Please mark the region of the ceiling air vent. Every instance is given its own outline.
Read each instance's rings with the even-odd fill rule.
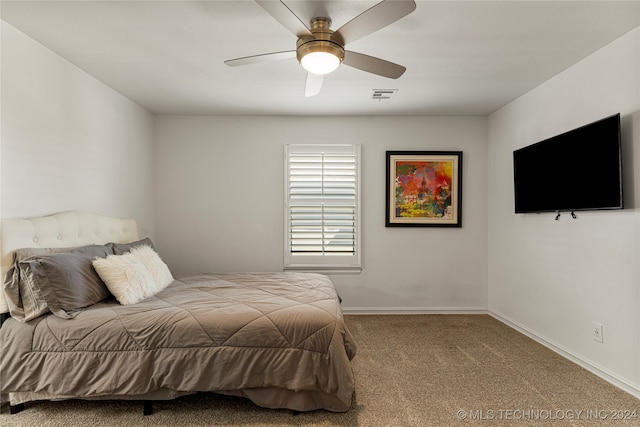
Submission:
[[[373,90],[372,91],[372,99],[377,100],[389,100],[393,98],[394,97],[398,90],[396,89],[375,89]]]

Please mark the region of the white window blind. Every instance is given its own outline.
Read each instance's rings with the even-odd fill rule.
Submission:
[[[285,149],[286,165],[285,254],[285,268],[318,269],[359,269],[361,265],[360,244],[360,145],[287,145]]]

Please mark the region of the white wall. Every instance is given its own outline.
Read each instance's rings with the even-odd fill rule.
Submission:
[[[154,120],[151,114],[28,37],[4,21],[0,21],[2,26],[1,53],[2,68],[1,83],[1,208],[0,215],[4,218],[28,217],[68,210],[86,210],[119,217],[136,218],[139,222],[141,234],[150,235],[154,230],[153,195],[154,178],[153,133]]]
[[[640,187],[638,180],[640,173],[640,29],[636,29],[493,114],[488,118],[489,140],[488,160],[489,234],[489,308],[491,312],[530,333],[616,383],[640,396]],[[566,214],[554,222],[554,214],[514,214],[512,152],[516,149],[617,112],[622,114],[624,184],[626,209],[622,211],[579,212],[577,221]],[[592,321],[604,324],[604,344],[592,340]]]
[[[363,186],[363,254],[364,270],[359,275],[334,275],[333,279],[343,298],[345,310],[390,309],[437,310],[486,310],[487,298],[486,165],[486,118],[385,117],[206,117],[162,116],[157,118],[156,243],[162,255],[175,272],[204,271],[264,271],[283,270],[284,145],[288,143],[362,143]],[[385,228],[385,150],[463,150],[463,225],[461,229],[425,228]]]

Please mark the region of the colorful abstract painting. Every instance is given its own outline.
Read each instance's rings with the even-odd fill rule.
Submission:
[[[387,226],[461,226],[460,210],[461,190],[461,170],[462,152],[395,152],[387,151]]]

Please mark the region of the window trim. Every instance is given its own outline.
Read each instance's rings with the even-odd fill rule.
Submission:
[[[290,270],[341,273],[354,273],[362,270],[362,256],[361,231],[362,227],[361,212],[362,208],[361,201],[361,144],[285,144],[284,151],[284,245],[284,270]],[[343,147],[352,147],[355,159],[356,176],[355,215],[354,255],[295,255],[291,253],[290,194],[290,158],[296,147],[301,147],[304,151],[316,148],[318,154],[332,153],[331,148]]]

